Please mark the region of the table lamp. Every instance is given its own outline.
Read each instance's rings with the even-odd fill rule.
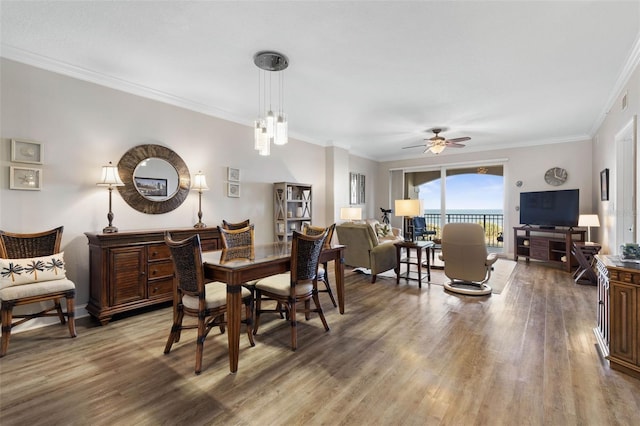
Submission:
[[[418,216],[422,214],[422,205],[421,200],[417,199],[406,199],[402,200],[395,200],[395,216],[405,216],[405,241],[413,241],[413,234],[408,239],[407,234],[408,230],[406,224],[408,219]]]
[[[196,228],[202,228],[207,226],[201,221],[202,217],[201,200],[202,195],[202,191],[210,190],[209,189],[206,182],[206,178],[204,174],[200,170],[194,177],[193,181],[192,188],[193,189],[198,191],[199,199],[198,222],[193,226]]]
[[[599,219],[597,214],[583,214],[579,215],[578,226],[581,227],[587,227],[587,241],[591,243],[590,228],[593,227],[600,227]]]
[[[351,222],[362,219],[362,209],[359,207],[343,207],[340,211],[340,219],[343,220],[351,221]]]
[[[102,173],[100,181],[97,184],[97,186],[107,186],[109,191],[109,210],[107,215],[108,221],[108,226],[103,229],[103,233],[113,233],[118,232],[118,228],[112,225],[114,216],[112,210],[112,195],[113,187],[124,186],[124,184],[120,178],[117,166],[113,166],[111,161],[108,164],[102,167]]]

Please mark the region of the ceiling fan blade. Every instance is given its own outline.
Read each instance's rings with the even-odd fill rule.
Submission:
[[[402,147],[402,149],[407,149],[412,148],[423,147],[425,146],[424,142],[423,144],[411,146]]]
[[[447,142],[452,142],[454,143],[467,141],[471,139],[470,137],[458,137],[460,138],[447,139]]]
[[[448,147],[457,148],[461,148],[466,146],[467,145],[452,142],[448,141],[446,143],[447,148]]]

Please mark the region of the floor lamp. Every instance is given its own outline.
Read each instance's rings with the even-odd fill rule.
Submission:
[[[107,215],[108,221],[108,226],[103,229],[103,233],[113,233],[118,232],[118,228],[112,225],[114,216],[112,210],[112,192],[114,187],[120,186],[124,186],[124,184],[120,178],[117,166],[113,166],[111,161],[108,164],[102,167],[102,174],[100,182],[97,183],[97,186],[104,186],[108,187],[109,193],[109,210]]]

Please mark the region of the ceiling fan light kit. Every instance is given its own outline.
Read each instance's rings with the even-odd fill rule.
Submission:
[[[431,130],[434,134],[434,136],[430,138],[425,140],[427,143],[424,153],[430,152],[436,154],[436,155],[444,151],[444,149],[448,147],[455,148],[461,148],[466,146],[460,142],[468,141],[472,138],[468,137],[462,137],[450,139],[446,139],[438,134],[443,130],[440,128],[434,128]],[[402,147],[403,149],[420,147],[424,147],[424,145],[417,145],[413,146]]]

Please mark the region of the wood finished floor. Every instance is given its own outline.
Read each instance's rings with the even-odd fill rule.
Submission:
[[[170,307],[120,319],[102,327],[87,318],[78,320],[78,337],[70,340],[65,326],[53,326],[13,335],[7,356],[1,359],[0,421],[2,425],[114,425],[204,424],[245,425],[309,424],[446,425],[640,425],[640,381],[612,370],[599,354],[592,331],[595,324],[596,288],[575,285],[568,273],[545,265],[519,263],[504,293],[483,298],[449,295],[437,284],[418,289],[415,282],[395,284],[395,279],[380,278],[376,284],[346,268],[347,300],[345,315],[339,315],[324,293],[321,298],[332,331],[325,333],[317,316],[299,326],[298,352],[289,351],[289,326],[277,317],[265,316],[254,348],[250,348],[245,333],[241,337],[239,372],[229,375],[226,337],[213,332],[206,341],[202,375],[194,375],[195,333],[187,330],[169,355],[162,354],[172,318]]]

